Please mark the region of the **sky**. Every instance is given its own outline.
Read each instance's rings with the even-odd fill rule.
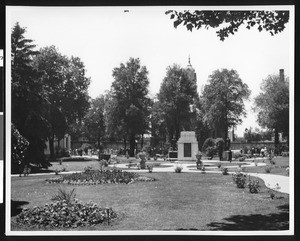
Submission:
[[[290,22],[283,32],[273,36],[264,31],[260,32],[256,29],[247,30],[243,25],[237,33],[222,41],[216,35],[216,29],[204,29],[189,31],[181,25],[175,29],[169,15],[165,15],[165,11],[175,7],[78,7],[74,8],[58,7],[7,7],[7,33],[11,30],[14,24],[18,21],[22,27],[27,27],[25,37],[33,40],[38,48],[54,45],[58,48],[59,52],[65,55],[78,57],[84,62],[86,70],[86,76],[92,78],[88,94],[93,98],[105,93],[110,87],[113,81],[112,72],[113,68],[119,67],[121,63],[126,63],[130,57],[139,58],[142,65],[146,66],[149,72],[150,90],[150,96],[154,97],[158,92],[168,66],[178,64],[183,67],[187,67],[189,55],[192,66],[196,70],[199,95],[210,76],[214,70],[225,68],[236,70],[243,82],[247,84],[251,92],[250,99],[245,102],[247,117],[243,119],[243,123],[236,128],[235,134],[242,136],[245,129],[259,127],[256,122],[257,114],[252,110],[254,97],[259,94],[262,80],[273,74],[279,74],[279,69],[284,69],[286,77],[294,73],[291,53],[292,28]],[[205,9],[213,10],[217,8],[205,7]],[[181,9],[193,9],[193,7],[184,7]],[[280,10],[288,8],[281,6]],[[270,6],[264,10],[271,10]]]

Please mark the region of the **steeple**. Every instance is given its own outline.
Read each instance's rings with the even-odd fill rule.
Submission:
[[[188,58],[188,63],[187,68],[192,68],[192,66],[190,60],[190,54]]]
[[[186,68],[188,75],[190,79],[196,81],[196,75],[195,70],[192,66],[190,60],[190,54],[188,57],[188,64]]]

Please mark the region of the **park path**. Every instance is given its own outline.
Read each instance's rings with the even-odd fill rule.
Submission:
[[[272,174],[254,173],[247,173],[248,175],[260,178],[264,181],[265,185],[271,189],[284,193],[289,194],[289,188],[290,190],[289,181],[289,176],[285,176]],[[183,166],[182,173],[188,172],[186,173],[194,172],[201,174],[201,171],[197,169],[195,164],[189,163],[181,163],[175,162],[173,163],[168,162],[160,164],[167,167],[154,167],[152,172],[174,172],[174,168],[178,165]],[[206,173],[217,173],[221,174],[221,170],[215,167],[205,166]],[[244,165],[241,165],[241,167],[248,167],[255,166],[255,162],[243,162]],[[136,172],[147,173],[149,170],[140,170],[133,168],[129,171]],[[128,163],[124,163],[120,164],[115,165],[120,168],[128,168]],[[257,163],[258,166],[265,166],[265,163]],[[239,165],[233,166],[232,165],[227,168],[237,168]],[[220,161],[211,160],[202,162],[208,162],[218,162]],[[276,188],[277,184],[278,184],[280,188],[278,191]],[[222,163],[222,167],[226,167],[226,164]],[[231,174],[235,172],[227,172]]]

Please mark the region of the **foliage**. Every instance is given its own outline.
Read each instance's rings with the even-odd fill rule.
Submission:
[[[204,142],[202,148],[202,152],[206,152],[207,147],[213,147],[214,149],[215,145],[215,140],[212,138],[207,138]]]
[[[278,132],[282,132],[288,136],[289,134],[289,82],[288,78],[280,79],[280,75],[271,75],[264,79],[261,85],[261,93],[254,98],[255,106],[254,110],[258,113],[257,120],[260,126],[265,127],[270,129],[274,129],[275,135],[275,145],[277,146],[279,142],[278,137]]]
[[[195,10],[193,13],[188,10],[184,10],[183,12],[179,12],[175,10],[169,10],[164,13],[170,14],[170,18],[174,20],[174,26],[175,28],[182,23],[186,26],[187,30],[192,31],[193,28],[198,29],[203,28],[207,29],[212,28],[218,28],[217,35],[222,41],[231,34],[233,35],[241,27],[239,26],[245,25],[247,29],[252,28],[256,26],[259,31],[265,30],[271,34],[272,36],[284,30],[285,26],[289,20],[289,11],[211,11],[203,10],[205,11]]]
[[[233,181],[235,182],[238,188],[245,188],[247,176],[246,174],[239,172],[234,172],[236,173],[232,174]]]
[[[206,149],[206,156],[210,158],[211,160],[213,157],[216,153],[216,151],[214,147],[208,146]]]
[[[91,168],[87,168],[82,172],[63,175],[59,178],[49,179],[46,180],[46,182],[51,183],[64,183],[72,185],[91,185],[111,183],[120,184],[129,184],[136,180],[138,180],[139,175],[134,173],[126,172],[116,168],[110,169],[106,169],[102,171],[100,170],[95,170]]]
[[[174,169],[175,169],[175,173],[181,173],[182,169],[183,169],[182,165],[176,165]]]
[[[164,78],[157,96],[159,102],[158,106],[161,113],[160,118],[163,122],[166,129],[165,132],[167,132],[169,137],[170,143],[173,137],[178,140],[180,136],[180,132],[184,129],[185,130],[191,130],[192,126],[192,120],[196,118],[195,106],[195,102],[198,97],[196,80],[191,78],[189,74],[188,70],[182,68],[178,65],[174,64],[173,66],[168,66],[166,76]]]
[[[223,175],[228,175],[229,173],[228,172],[228,168],[224,167],[221,169]]]
[[[11,146],[12,152],[12,172],[16,172],[22,163],[24,166],[26,151],[29,145],[29,143],[19,132],[12,123],[11,127],[12,135],[12,142]]]
[[[264,168],[266,173],[270,173],[272,169],[272,166],[268,165],[266,165],[265,168]]]
[[[257,128],[256,127],[253,131],[252,127],[248,128],[247,128],[244,133],[244,139],[249,143],[253,142],[257,142],[267,140],[271,140],[272,138],[272,132],[274,131],[268,130],[264,131]]]
[[[246,155],[239,152],[236,152],[236,154],[235,152],[233,156],[235,160],[237,160],[241,157],[244,157]]]
[[[258,180],[252,180],[250,179],[247,185],[249,189],[250,193],[258,193],[260,189],[260,184]]]
[[[55,169],[54,171],[57,176],[60,172],[62,172],[66,171],[66,169],[63,165],[63,167],[59,169]]]
[[[61,199],[57,201],[40,207],[24,208],[21,213],[17,217],[17,222],[29,226],[34,227],[38,226],[38,227],[63,228],[75,228],[87,226],[92,226],[116,218],[117,216],[116,212],[111,209],[104,208],[98,207],[96,203],[90,202],[84,204],[76,199],[68,203],[68,201],[64,199]]]
[[[153,170],[153,165],[147,165],[147,168],[150,174]]]
[[[137,135],[143,134],[149,129],[149,120],[151,101],[148,95],[149,90],[148,89],[149,83],[148,76],[148,72],[145,66],[141,66],[139,59],[130,58],[126,65],[121,63],[119,68],[114,68],[113,73],[114,80],[111,87],[111,90],[108,96],[107,109],[107,117],[106,117],[109,135],[117,135],[120,137],[129,138],[130,146],[130,156],[134,156],[135,142]]]
[[[53,141],[55,137],[59,140],[63,138],[68,129],[68,126],[77,122],[81,122],[84,115],[89,105],[87,90],[91,80],[85,76],[85,72],[84,65],[79,58],[75,57],[68,58],[68,57],[61,54],[55,46],[41,48],[38,55],[33,58],[34,67],[41,73],[40,82],[43,84],[44,96],[48,101],[50,105],[49,123],[50,123],[48,139],[49,139],[50,153],[51,160],[55,157]],[[70,130],[74,130],[71,127]]]
[[[268,188],[268,192],[272,200],[273,199],[274,199],[276,195],[276,194],[281,188],[279,184],[277,182],[273,188],[272,190],[269,183],[267,186]]]
[[[243,83],[238,74],[235,70],[222,69],[221,71],[219,70],[214,71],[212,75],[209,76],[209,84],[205,85],[202,93],[201,97],[204,113],[203,121],[212,129],[218,129],[223,130],[224,136],[218,136],[227,139],[228,128],[236,126],[242,122],[241,116],[246,116],[245,106],[244,105],[244,100],[248,99],[250,92],[247,84]]]
[[[31,163],[45,167],[49,166],[49,163],[46,161],[44,153],[45,143],[47,137],[49,125],[48,117],[48,103],[44,96],[43,85],[39,80],[40,73],[34,68],[32,59],[40,52],[34,50],[35,46],[30,39],[25,38],[26,29],[21,27],[17,22],[12,29],[11,38],[11,90],[12,88],[11,94],[12,104],[11,108],[12,112],[11,119],[15,127],[20,133],[29,143],[26,156],[24,158],[27,163]]]
[[[91,100],[90,108],[84,118],[84,124],[86,128],[86,133],[85,133],[89,138],[89,140],[93,140],[98,143],[97,144],[97,148],[100,148],[101,143],[100,143],[105,134],[105,119],[104,115],[105,107],[105,97],[104,95],[100,95],[100,96],[96,98]]]
[[[222,155],[225,148],[225,143],[223,138],[217,138],[215,141],[216,149],[218,153],[220,161],[222,159]]]
[[[51,199],[53,201],[61,201],[65,200],[67,204],[71,204],[74,200],[76,196],[75,188],[73,188],[69,193],[67,190],[60,188],[58,189],[58,193],[54,195]]]
[[[246,156],[244,154],[242,157],[241,155],[238,159],[239,162],[242,162],[246,160]]]

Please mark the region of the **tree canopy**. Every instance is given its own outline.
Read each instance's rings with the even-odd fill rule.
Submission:
[[[255,104],[254,110],[258,113],[257,119],[260,126],[275,130],[275,144],[278,144],[278,132],[283,132],[287,137],[289,133],[289,85],[288,78],[280,79],[280,75],[271,75],[264,79],[261,85],[261,93],[254,98]]]
[[[11,95],[12,101],[12,122],[17,132],[28,141],[28,147],[24,156],[24,161],[27,163],[32,163],[44,166],[49,164],[45,159],[44,153],[45,143],[47,139],[49,125],[48,116],[48,102],[43,96],[43,84],[38,80],[40,75],[38,70],[34,69],[32,60],[39,52],[34,50],[35,46],[32,40],[25,38],[26,29],[21,27],[17,22],[12,29],[11,40],[11,69],[12,73],[11,86],[12,91]]]
[[[96,98],[91,100],[91,104],[89,109],[84,119],[84,124],[86,128],[86,133],[90,140],[94,140],[97,144],[98,148],[100,148],[100,143],[105,134],[105,119],[104,115],[105,109],[105,96],[101,95],[100,96]]]
[[[180,11],[173,10],[169,10],[164,13],[171,16],[169,17],[174,20],[174,24],[173,22],[175,28],[181,24],[186,25],[187,30],[191,31],[194,29],[198,29],[203,28],[207,29],[212,28],[218,28],[220,29],[216,32],[221,41],[225,41],[223,40],[230,35],[233,35],[243,24],[248,29],[256,27],[260,31],[264,30],[268,32],[272,35],[276,34],[284,30],[285,26],[289,20],[289,11],[226,11],[222,10],[216,11],[205,11],[196,10],[192,12],[188,10]]]
[[[228,132],[228,128],[235,126],[242,122],[241,116],[246,116],[244,102],[250,95],[250,91],[247,84],[243,83],[238,74],[235,70],[222,69],[214,71],[212,75],[209,76],[209,84],[205,85],[205,86],[202,92],[201,100],[203,109],[205,113],[203,119],[205,123],[213,129],[218,129],[216,130],[224,129],[221,133],[225,133],[224,134],[224,139],[227,139]],[[223,137],[223,136],[216,136],[219,137]]]
[[[157,96],[161,110],[163,119],[170,139],[174,138],[178,140],[180,136],[180,131],[185,130],[190,130],[192,125],[192,117],[195,113],[194,114],[193,108],[195,104],[195,100],[199,98],[197,90],[197,86],[196,81],[189,78],[187,71],[179,66],[174,64],[173,66],[169,66],[167,69],[166,77],[164,78]]]
[[[110,94],[110,109],[108,114],[114,114],[109,116],[109,120],[115,119],[110,124],[117,128],[108,127],[108,130],[117,130],[122,132],[124,137],[125,136],[129,138],[130,146],[130,155],[133,157],[135,146],[136,135],[141,135],[147,132],[149,127],[149,120],[151,100],[148,95],[148,89],[149,83],[148,76],[148,72],[145,66],[141,66],[139,59],[130,58],[126,64],[121,63],[120,67],[114,68],[113,73],[114,81],[112,84]]]

